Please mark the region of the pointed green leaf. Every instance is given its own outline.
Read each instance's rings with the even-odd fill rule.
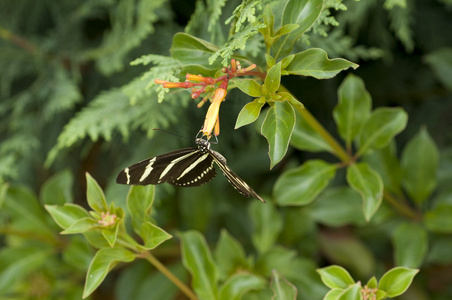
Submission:
[[[297,294],[298,292],[296,287],[291,283],[284,278],[280,273],[273,269],[272,274],[272,278],[271,287],[274,293],[272,299],[273,300],[296,300],[297,298]]]
[[[108,211],[108,205],[105,198],[103,191],[94,178],[88,173],[86,173],[87,187],[87,198],[88,204],[94,211],[99,212],[104,212]]]
[[[64,205],[65,203],[69,203],[73,202],[72,195],[73,176],[67,169],[54,175],[45,182],[41,189],[40,194],[40,198],[42,203],[47,204],[53,204]]]
[[[147,250],[151,250],[155,248],[165,241],[173,237],[169,234],[166,231],[150,222],[146,222],[142,224],[141,232],[140,236],[141,236],[144,242],[144,244],[142,248]]]
[[[373,151],[364,155],[363,159],[367,163],[376,171],[381,175],[384,184],[384,188],[390,191],[396,195],[402,196],[403,193],[401,188],[402,172],[397,154],[396,144],[393,139],[388,145],[380,149],[373,150]]]
[[[234,83],[241,91],[248,95],[252,97],[260,97],[263,95],[262,92],[262,88],[260,84],[256,81],[252,79],[243,79],[241,80],[235,80]]]
[[[232,274],[239,270],[244,270],[249,269],[249,265],[247,260],[245,252],[241,244],[224,229],[222,229],[219,240],[215,249],[214,256],[220,272],[220,279],[224,279],[228,277]]]
[[[321,135],[310,126],[300,114],[296,114],[296,121],[292,136],[290,142],[292,146],[298,149],[313,152],[320,152],[325,151],[333,153],[333,150],[329,144],[325,141]]]
[[[100,227],[100,224],[94,219],[90,217],[86,217],[88,218],[83,218],[78,220],[75,222],[70,226],[68,228],[61,232],[61,234],[70,234],[83,233],[89,230]]]
[[[282,36],[275,44],[272,48],[275,58],[280,59],[288,55],[292,50],[294,44],[315,22],[320,15],[323,7],[323,0],[305,0],[301,1],[295,0],[288,0],[284,8],[282,20],[282,26],[289,24],[299,24],[298,28],[294,30],[289,34]]]
[[[83,218],[89,218],[90,216],[88,212],[82,207],[78,205],[69,203],[63,206],[49,205],[45,205],[46,210],[48,211],[53,219],[57,225],[64,229],[66,229],[73,225],[74,223]]]
[[[272,68],[275,64],[276,66],[276,62],[274,58],[270,55],[266,53],[265,56],[266,64],[267,68]]]
[[[300,27],[298,24],[287,24],[279,28],[275,34],[276,37],[278,37],[289,33],[295,30]]]
[[[132,225],[135,232],[143,238],[142,233],[142,225],[151,219],[151,212],[154,199],[155,191],[155,185],[148,185],[146,186],[132,186],[129,191],[127,198],[127,207],[132,220]]]
[[[265,103],[260,102],[258,97],[252,102],[248,103],[243,107],[238,116],[234,129],[237,129],[245,125],[247,125],[253,122],[259,117],[260,113],[262,107]]]
[[[275,243],[283,227],[283,221],[281,217],[276,209],[272,203],[267,203],[267,205],[263,205],[257,201],[251,202],[249,207],[250,215],[252,219],[253,223],[253,230],[252,241],[254,246],[258,251],[260,253],[264,253],[268,251]]]
[[[267,89],[269,94],[273,94],[276,93],[280,86],[281,74],[281,62],[280,62],[273,66],[269,69],[265,78],[264,84]]]
[[[266,26],[268,26],[264,29],[268,29],[266,31],[267,34],[271,35],[273,34],[274,22],[274,15],[271,8],[269,4],[267,4],[264,9],[263,14],[263,21]]]
[[[110,247],[114,247],[117,239],[119,229],[120,229],[119,223],[116,223],[112,226],[103,227],[101,231],[102,235],[106,240],[110,246]]]
[[[347,270],[342,267],[333,265],[325,268],[317,269],[323,283],[328,287],[332,289],[335,288],[346,289],[350,285],[355,283],[353,279]]]
[[[201,65],[208,69],[217,69],[221,66],[216,63],[209,65],[208,61],[212,54],[218,50],[219,48],[215,45],[204,40],[185,33],[176,33],[173,38],[172,45],[170,50],[171,56],[186,65]]]
[[[363,202],[363,210],[365,218],[368,222],[378,209],[382,201],[383,195],[383,182],[379,174],[372,169],[368,164],[364,163],[357,163],[359,164],[354,164],[348,167],[346,177],[348,182],[351,187],[361,195]]]
[[[182,260],[185,267],[190,273],[192,276],[192,287],[200,300],[206,300],[217,299],[218,293],[217,289],[218,277],[217,268],[212,258],[211,253],[203,236],[198,231],[188,231],[180,234],[180,237],[182,241]]]
[[[437,186],[437,174],[439,158],[439,152],[437,147],[425,128],[422,128],[418,134],[413,138],[409,142],[404,149],[401,158],[402,172],[403,176],[402,181],[403,186],[408,194],[414,201],[417,205],[421,205],[431,194]]]
[[[284,172],[278,179],[274,187],[273,193],[276,200],[279,205],[305,205],[313,201],[317,197],[320,192],[324,190],[330,181],[335,175],[337,167],[336,165],[327,163],[321,160],[311,160],[306,162],[301,167]]]
[[[331,289],[325,296],[322,300],[337,300],[340,295],[342,294],[343,290],[344,289],[340,289],[336,288],[335,289]]]
[[[372,289],[377,288],[378,284],[377,280],[375,276],[374,276],[370,278],[366,285],[367,287]]]
[[[338,127],[338,132],[345,141],[348,147],[350,147],[353,140],[358,134],[362,128],[363,125],[370,116],[371,108],[371,97],[365,88],[363,80],[356,76],[352,75],[348,75],[339,88],[338,93],[339,101],[333,112],[333,116]]]
[[[264,276],[270,277],[272,271],[276,269],[284,274],[291,268],[297,255],[296,251],[281,247],[282,246],[274,246],[268,251],[258,256],[254,267],[255,272]]]
[[[343,291],[341,293],[338,297],[337,300],[362,300],[361,295],[360,290],[361,292],[361,286],[359,283],[355,283]]]
[[[281,69],[284,70],[293,60],[295,56],[296,55],[290,55],[285,57],[281,60],[282,66],[281,64]]]
[[[420,224],[406,222],[399,225],[394,232],[392,238],[392,242],[394,246],[395,265],[412,268],[416,268],[421,266],[427,252],[428,246],[428,241],[427,232]]]
[[[107,275],[110,270],[120,262],[130,262],[135,259],[135,255],[128,250],[121,248],[101,248],[95,255],[90,265],[87,273],[85,285],[83,294],[83,298],[87,297],[100,285]]]
[[[298,53],[294,55],[294,58],[285,70],[290,74],[296,75],[311,76],[318,79],[324,79],[331,78],[338,74],[338,73],[351,67],[355,70],[358,66],[358,65],[347,60],[338,58],[334,59],[329,59],[326,52],[322,49],[312,48]]]
[[[285,156],[295,123],[295,113],[293,108],[287,100],[282,102],[275,102],[273,106],[268,111],[262,125],[261,132],[266,138],[269,144],[269,154],[271,162],[271,169]]]
[[[244,273],[239,273],[232,276],[221,286],[219,294],[219,300],[240,300],[245,293],[251,290],[257,290],[264,289],[267,283],[265,279],[256,275],[252,274]]]
[[[374,110],[374,111],[363,127],[359,139],[359,148],[358,155],[361,155],[370,149],[379,149],[384,147],[399,133],[406,127],[408,116],[406,112],[401,108],[379,108]]]
[[[407,290],[411,283],[414,277],[420,270],[415,269],[411,269],[403,267],[397,267],[390,270],[383,275],[379,283],[378,288],[386,292],[387,292],[387,296],[391,298],[396,297],[402,294]]]

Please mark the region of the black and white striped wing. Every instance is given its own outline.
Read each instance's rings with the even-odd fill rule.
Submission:
[[[212,180],[216,175],[214,167],[214,160],[209,152],[203,151],[196,146],[195,148],[186,148],[174,151],[141,161],[125,169],[118,174],[116,182],[120,184],[135,185],[139,185],[158,184],[166,182],[177,186],[188,187],[199,186]]]
[[[243,180],[234,172],[227,166],[226,159],[219,153],[215,151],[209,150],[212,157],[217,165],[218,165],[229,182],[240,194],[247,198],[253,197],[265,203],[266,201],[261,197]]]

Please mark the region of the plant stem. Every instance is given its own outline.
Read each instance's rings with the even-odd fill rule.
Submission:
[[[0,27],[0,38],[9,41],[14,44],[22,48],[31,53],[35,53],[38,49],[39,48],[35,45],[29,42],[23,38],[14,34],[6,29],[2,27]]]
[[[193,293],[191,289],[181,281],[173,274],[156,258],[150,253],[148,252],[144,252],[144,257],[158,270],[163,274],[171,281],[190,299],[194,300],[198,300],[197,296]]]
[[[419,217],[417,213],[411,208],[408,205],[401,203],[390,193],[385,189],[384,192],[384,199],[398,211],[403,215],[404,215],[409,218],[415,220],[419,220]]]
[[[279,90],[285,92],[290,93],[297,103],[292,103],[297,112],[301,115],[306,122],[330,145],[333,150],[333,154],[339,158],[342,162],[347,163],[351,162],[351,157],[344,149],[329,133],[312,115],[293,95],[290,91],[289,91],[281,84]]]

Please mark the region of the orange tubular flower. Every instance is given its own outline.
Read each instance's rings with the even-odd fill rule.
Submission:
[[[204,136],[210,137],[215,126],[214,134],[219,135],[219,112],[220,105],[226,96],[227,92],[226,88],[220,87],[215,92],[214,98],[208,109],[205,120],[204,125],[201,131]],[[218,124],[217,126],[214,125]]]

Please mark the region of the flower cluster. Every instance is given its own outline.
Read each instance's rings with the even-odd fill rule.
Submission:
[[[202,100],[197,105],[200,109],[207,100],[211,101],[210,105],[205,118],[204,124],[201,130],[203,136],[205,136],[209,139],[212,135],[219,136],[219,112],[220,104],[224,101],[227,94],[228,81],[234,77],[246,75],[254,75],[255,72],[249,72],[257,66],[255,64],[243,69],[241,67],[239,62],[232,59],[231,61],[231,65],[222,69],[222,71],[225,75],[215,78],[200,76],[202,75],[186,74],[186,82],[172,82],[156,79],[155,83],[161,85],[166,88],[191,88],[191,96],[194,100],[204,93],[206,94]],[[211,88],[216,86],[218,83],[219,86],[212,90]]]

